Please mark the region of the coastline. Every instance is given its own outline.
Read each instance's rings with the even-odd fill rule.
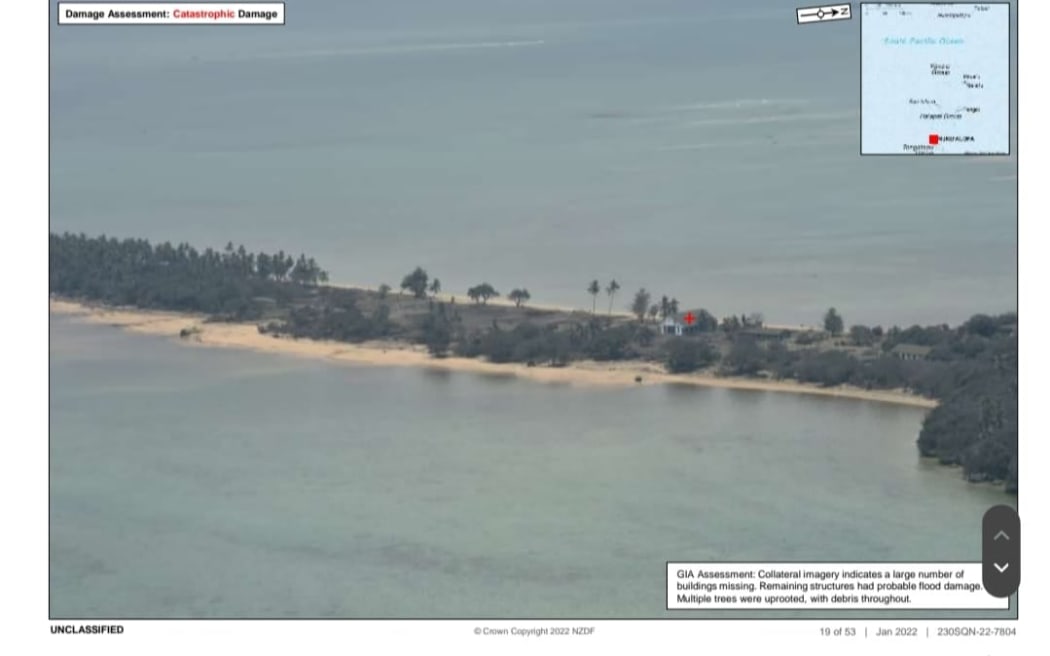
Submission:
[[[720,377],[709,374],[669,374],[657,363],[638,361],[599,362],[589,361],[574,362],[565,367],[530,367],[517,363],[493,363],[477,359],[457,357],[433,358],[423,346],[394,340],[371,341],[358,344],[280,337],[259,333],[255,323],[207,323],[203,315],[102,306],[52,297],[49,301],[49,313],[73,316],[87,323],[113,326],[137,333],[176,338],[180,343],[202,347],[229,348],[307,357],[363,366],[398,366],[421,367],[485,374],[511,375],[540,382],[593,386],[633,386],[671,383],[744,390],[778,392],[853,399],[926,408],[936,407],[937,401],[901,390],[869,390],[847,386],[828,388],[799,382]],[[179,334],[184,328],[195,331],[188,337],[179,339]],[[642,376],[642,383],[635,382],[635,376]]]

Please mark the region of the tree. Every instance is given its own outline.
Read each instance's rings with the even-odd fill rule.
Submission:
[[[764,324],[764,315],[759,312],[753,312],[747,316],[744,323],[746,326],[753,327],[761,328]]]
[[[508,294],[508,298],[514,302],[516,307],[518,307],[530,300],[531,296],[527,289],[521,288],[523,289],[514,289]]]
[[[766,367],[766,351],[754,339],[746,338],[736,338],[733,343],[731,348],[724,361],[726,371],[734,375],[753,376]]]
[[[851,342],[856,346],[866,347],[871,346],[876,342],[876,336],[873,330],[867,326],[859,325],[855,325],[850,328],[849,334]]]
[[[606,288],[606,292],[609,297],[609,315],[611,313],[613,302],[615,295],[621,287],[617,281],[614,279],[609,282]]]
[[[600,283],[596,279],[591,282],[587,288],[587,292],[592,296],[592,314],[596,313],[595,312],[596,306],[596,299],[601,290]]]
[[[979,335],[983,337],[991,337],[995,334],[999,327],[998,322],[993,317],[983,314],[978,314],[973,316],[962,325],[963,330],[969,333]]]
[[[302,284],[309,282],[309,268],[308,263],[304,254],[300,254],[293,267],[290,274],[292,281]]]
[[[468,297],[476,302],[486,304],[489,299],[501,295],[488,283],[482,283],[478,285],[470,288],[467,292]]]
[[[836,336],[841,334],[844,329],[844,322],[842,317],[838,313],[836,309],[832,306],[827,312],[824,317],[824,327],[826,331]]]
[[[271,257],[271,267],[274,277],[278,280],[284,280],[293,266],[293,262],[290,256],[286,256],[283,249]]]
[[[425,270],[417,266],[415,270],[403,278],[400,287],[403,290],[411,291],[415,298],[421,299],[426,297],[428,286],[428,275]]]
[[[671,373],[687,373],[706,367],[716,362],[719,356],[717,349],[704,340],[673,340],[667,346],[665,357],[666,368]]]
[[[441,359],[447,355],[452,339],[452,324],[449,318],[444,303],[438,303],[424,320],[422,326],[423,340],[430,354]]]
[[[384,283],[378,287],[378,294],[380,299],[385,299],[390,292],[391,288],[388,284]]]
[[[315,285],[319,282],[327,282],[328,278],[327,272],[323,271],[313,257],[307,258],[306,274],[307,282]]]
[[[661,319],[665,319],[672,314],[670,300],[665,294],[661,299],[659,309]]]
[[[731,315],[723,318],[721,325],[724,332],[731,333],[740,330],[742,325],[738,316]]]
[[[718,321],[711,313],[704,309],[700,309],[695,314],[695,321],[694,326],[697,331],[702,332],[714,332],[718,327]]]
[[[649,307],[648,311],[648,315],[650,320],[655,322],[656,318],[659,316],[661,307],[657,304],[654,304]]]
[[[676,298],[672,298],[668,305],[669,310],[671,315],[677,315],[679,311],[679,302]]]
[[[258,276],[264,279],[268,279],[273,271],[271,257],[265,253],[259,253],[256,259],[256,271]]]
[[[430,284],[428,289],[432,296],[436,296],[440,292],[441,288],[441,284],[439,279],[435,277]]]
[[[326,282],[328,279],[327,273],[321,269],[314,258],[308,258],[302,253],[292,266],[290,276],[292,281],[304,285],[315,285],[319,282]],[[249,270],[249,261],[250,257],[245,251],[242,255],[243,246],[235,254],[231,256],[235,261],[244,262],[236,266],[245,271]]]
[[[651,296],[649,292],[643,288],[642,288],[637,291],[631,306],[631,310],[636,316],[640,322],[644,322],[646,314],[649,310]]]

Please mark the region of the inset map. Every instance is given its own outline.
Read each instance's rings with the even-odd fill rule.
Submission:
[[[861,154],[1008,155],[1010,150],[1010,65],[1009,58],[1010,20],[1008,3],[861,3]]]

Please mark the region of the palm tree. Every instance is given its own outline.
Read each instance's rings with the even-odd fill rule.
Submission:
[[[606,292],[609,297],[609,314],[611,314],[613,303],[614,297],[616,293],[620,288],[619,284],[614,278],[606,288]]]
[[[587,288],[587,292],[592,296],[592,314],[596,313],[595,312],[596,306],[596,299],[601,290],[600,283],[595,278],[590,284]]]

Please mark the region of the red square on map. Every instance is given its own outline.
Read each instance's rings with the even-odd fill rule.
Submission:
[[[937,134],[930,134],[929,137],[929,144],[932,145],[938,145],[939,141],[939,135]]]

